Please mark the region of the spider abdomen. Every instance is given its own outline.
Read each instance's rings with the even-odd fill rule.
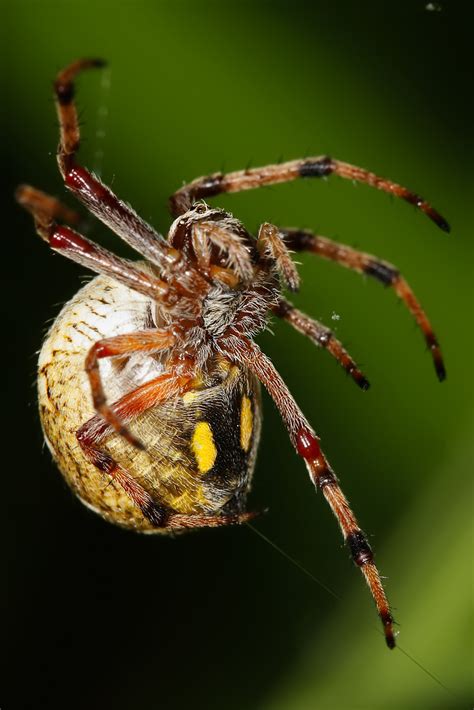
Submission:
[[[131,433],[145,445],[145,451],[138,450],[115,432],[101,440],[100,447],[143,488],[159,508],[186,515],[209,515],[243,510],[255,462],[261,422],[259,385],[254,376],[220,356],[211,361],[205,371],[196,376],[191,389],[137,415],[127,423]],[[100,275],[85,286],[65,305],[48,334],[40,353],[38,382],[40,415],[47,444],[65,479],[83,503],[111,522],[145,532],[160,531],[144,515],[118,482],[100,471],[86,456],[77,438],[77,431],[96,414],[92,401],[89,381],[84,365],[88,350],[99,340],[154,326],[154,301]],[[108,402],[113,403],[134,389],[166,372],[160,356],[139,353],[125,358],[109,358],[100,362],[100,372]]]

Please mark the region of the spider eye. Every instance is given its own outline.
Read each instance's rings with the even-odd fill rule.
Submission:
[[[204,214],[207,210],[208,212],[208,207],[206,203],[204,201],[200,201],[202,202],[195,203],[193,207],[193,210],[198,214]]]

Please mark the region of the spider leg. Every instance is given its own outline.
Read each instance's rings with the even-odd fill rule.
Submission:
[[[273,262],[282,280],[290,290],[294,292],[298,290],[300,285],[300,278],[298,272],[283,238],[280,234],[278,228],[271,224],[267,223],[263,223],[260,227],[257,239],[257,248],[263,257]]]
[[[98,59],[82,59],[71,64],[59,73],[54,83],[55,99],[60,130],[60,139],[57,156],[59,168],[68,189],[98,218],[133,248],[164,270],[168,269],[181,260],[181,253],[167,244],[162,236],[140,217],[133,209],[118,198],[113,192],[88,170],[76,163],[75,156],[80,144],[80,132],[77,112],[74,100],[74,79],[84,69],[104,67],[105,61]]]
[[[106,452],[101,447],[101,442],[115,430],[114,422],[105,419],[101,413],[93,417],[76,431],[76,437],[84,454],[93,465],[119,483],[132,500],[140,509],[145,517],[156,526],[161,527],[167,514],[166,510],[154,501],[148,492],[122,467]],[[172,373],[167,373],[156,378],[124,396],[112,405],[114,417],[120,421],[122,426],[136,416],[151,408],[185,391],[188,383],[192,380],[192,376],[178,376]]]
[[[227,173],[217,173],[197,179],[179,189],[170,199],[170,208],[173,215],[178,216],[189,210],[195,200],[211,197],[226,192],[235,192],[305,178],[325,177],[334,174],[344,178],[363,183],[394,195],[416,206],[445,231],[449,231],[449,226],[445,219],[425,200],[406,188],[390,180],[378,176],[366,170],[326,156],[320,156],[305,159],[295,160],[273,165]]]
[[[296,451],[304,460],[313,484],[322,491],[338,521],[345,541],[348,545],[355,564],[359,566],[369,587],[383,625],[387,644],[392,649],[395,645],[393,626],[393,619],[379,573],[374,561],[374,557],[365,535],[361,529],[340,487],[337,479],[319,445],[318,438],[299,408],[281,377],[267,356],[249,339],[230,330],[216,343],[219,350],[228,358],[247,367],[256,375],[266,388],[279,410]]]
[[[64,214],[64,206],[45,202],[41,197],[45,194],[27,186],[21,186],[16,193],[17,200],[24,208],[32,214],[38,235],[49,244],[53,250],[63,254],[70,259],[97,273],[107,275],[134,290],[155,300],[164,300],[170,303],[176,298],[176,294],[165,282],[142,271],[133,263],[119,257],[66,226],[57,225],[54,220],[55,214],[60,213]]]
[[[19,185],[15,193],[15,196],[18,203],[33,214],[39,215],[43,215],[43,221],[46,223],[54,221],[63,221],[71,225],[77,225],[81,218],[79,213],[65,205],[56,198],[49,195],[29,185]]]
[[[295,251],[309,251],[322,257],[336,262],[348,268],[373,277],[386,286],[390,286],[403,301],[414,317],[417,324],[423,333],[427,346],[431,353],[438,379],[442,382],[446,377],[446,372],[439,344],[429,320],[409,285],[396,267],[369,254],[358,251],[348,246],[333,241],[305,230],[291,229],[282,229],[281,232],[289,248]]]
[[[141,352],[151,354],[171,347],[176,340],[170,331],[154,329],[147,331],[139,331],[100,340],[91,347],[86,357],[85,364],[85,370],[89,378],[94,408],[113,429],[136,447],[143,449],[143,445],[137,439],[132,436],[120,417],[116,413],[113,407],[107,404],[105,395],[100,376],[99,365],[100,359],[121,355],[126,356]],[[162,387],[157,389],[155,380],[140,387],[135,391],[135,395],[142,403],[146,403],[146,397],[162,396],[163,387],[162,380],[158,378]],[[129,406],[134,401],[132,397]],[[147,409],[154,405],[147,405]]]
[[[331,330],[319,322],[311,318],[304,313],[295,308],[292,304],[284,299],[282,299],[277,306],[273,308],[273,312],[279,317],[286,321],[299,332],[311,339],[313,343],[326,349],[340,364],[344,369],[354,380],[362,390],[367,390],[370,385],[366,378],[340,342],[334,335]]]
[[[242,513],[235,514],[213,515],[215,516],[205,515],[185,515],[173,513],[168,515],[164,520],[164,527],[172,529],[185,529],[207,527],[220,527],[224,526],[242,524],[251,520],[258,516],[258,512],[251,511]]]

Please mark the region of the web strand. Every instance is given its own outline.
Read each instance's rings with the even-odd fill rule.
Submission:
[[[247,521],[246,526],[251,529],[254,533],[280,554],[314,583],[320,587],[336,600],[342,601],[342,597],[334,591],[318,578],[309,570],[297,560],[259,530],[252,524]],[[461,700],[455,692],[447,686],[432,672],[397,642],[395,649],[397,649],[426,675],[453,697]],[[371,626],[379,635],[384,636],[382,631],[372,623]]]

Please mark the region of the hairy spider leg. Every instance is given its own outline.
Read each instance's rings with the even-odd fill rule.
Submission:
[[[300,284],[300,278],[296,266],[293,261],[284,240],[277,227],[268,223],[263,223],[259,229],[257,240],[257,248],[263,258],[273,262],[284,284],[293,292],[298,291]]]
[[[370,386],[369,382],[340,342],[334,335],[330,329],[325,326],[294,307],[290,302],[282,298],[276,307],[272,309],[276,315],[291,325],[295,330],[311,339],[313,343],[327,350],[340,364],[362,390],[367,390]]]
[[[162,526],[166,511],[154,501],[148,492],[122,467],[106,452],[101,447],[102,441],[114,431],[113,425],[100,414],[93,417],[78,429],[76,437],[83,452],[90,462],[98,469],[118,482],[136,505],[140,508],[141,512],[153,525]],[[191,375],[177,377],[174,373],[165,373],[142,385],[131,392],[125,395],[112,405],[112,409],[116,418],[125,424],[139,414],[185,391],[186,387],[192,379]]]
[[[43,192],[29,185],[24,184],[18,186],[15,192],[15,197],[18,203],[33,214],[42,215],[46,224],[53,221],[60,221],[65,222],[70,225],[77,225],[81,218],[79,213],[65,205],[58,199]]]
[[[74,100],[74,80],[78,73],[86,69],[103,67],[106,63],[100,59],[83,59],[73,63],[59,73],[54,83],[55,99],[60,130],[60,139],[57,156],[59,168],[67,188],[100,220],[133,248],[159,267],[165,279],[170,280],[175,272],[189,271],[189,265],[180,250],[171,247],[162,236],[147,223],[128,205],[119,199],[114,193],[86,168],[77,164],[75,157],[80,145],[80,132],[77,111]],[[197,272],[192,274],[194,282],[194,291],[203,280]]]
[[[20,204],[32,214],[38,235],[55,251],[97,273],[106,275],[144,295],[156,300],[171,302],[176,298],[176,294],[165,282],[142,271],[132,262],[117,256],[68,227],[59,225],[54,222],[52,211],[44,208],[44,203],[38,204],[38,189],[22,186],[17,190],[16,197]]]
[[[175,338],[170,331],[157,329],[146,331],[139,331],[100,340],[91,347],[86,357],[85,364],[85,370],[88,376],[90,384],[94,408],[114,430],[137,448],[144,449],[143,444],[135,438],[107,402],[100,375],[99,364],[100,359],[118,356],[127,356],[141,352],[150,354],[170,348],[175,342]]]
[[[449,232],[450,228],[447,222],[431,205],[418,195],[398,184],[359,167],[325,156],[320,156],[227,173],[216,173],[198,178],[176,191],[170,198],[170,208],[173,215],[178,216],[188,210],[196,200],[228,192],[235,192],[295,180],[299,178],[320,178],[334,174],[347,179],[363,183],[398,197],[415,206],[423,212],[443,230]]]
[[[114,432],[113,426],[100,415],[95,415],[77,431],[76,438],[86,458],[98,469],[120,485],[149,522],[157,528],[180,529],[203,527],[216,527],[244,523],[256,517],[259,513],[249,512],[237,514],[210,516],[202,515],[186,515],[174,513],[168,508],[157,503],[139,482],[137,481],[105,451],[101,447],[102,442]],[[121,422],[127,422],[151,408],[185,392],[193,379],[193,375],[178,375],[174,373],[165,373],[124,396],[111,406],[115,415]],[[110,338],[108,347],[116,339]]]
[[[361,529],[340,487],[337,479],[320,447],[318,438],[296,403],[283,380],[269,359],[256,344],[230,328],[228,333],[221,337],[217,344],[218,349],[228,358],[249,368],[265,386],[279,410],[297,453],[304,459],[311,479],[316,488],[321,489],[339,523],[345,541],[348,545],[355,564],[360,567],[369,587],[383,625],[387,646],[392,649],[395,645],[393,626],[393,619],[379,573],[374,561],[374,557],[365,535]]]
[[[338,263],[361,274],[365,274],[374,278],[383,284],[392,288],[405,304],[414,317],[417,324],[423,334],[428,348],[432,356],[436,373],[439,380],[442,381],[447,377],[440,347],[429,320],[409,285],[395,266],[374,256],[354,249],[349,246],[341,244],[306,230],[292,229],[280,229],[281,233],[284,237],[289,248],[297,252],[308,251]]]

